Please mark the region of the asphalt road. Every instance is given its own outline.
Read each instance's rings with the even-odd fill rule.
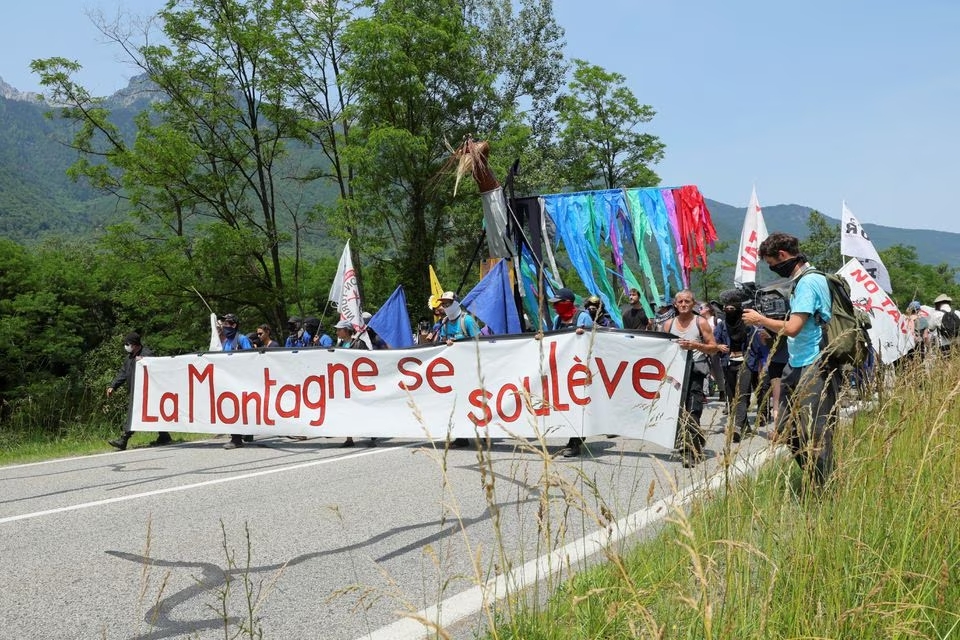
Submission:
[[[253,618],[267,639],[421,638],[427,631],[408,617],[417,614],[453,630],[456,637],[471,637],[483,620],[482,601],[495,599],[487,583],[508,569],[511,589],[539,584],[540,593],[570,572],[596,559],[601,544],[630,544],[648,523],[660,521],[679,492],[680,500],[718,471],[723,443],[717,402],[703,420],[712,426],[706,463],[687,471],[669,451],[638,441],[598,437],[587,440],[588,453],[577,459],[549,459],[535,450],[536,443],[498,440],[482,458],[475,449],[439,451],[425,441],[387,440],[370,449],[362,438],[353,449],[340,448],[341,439],[293,440],[267,437],[236,451],[223,451],[220,439],[0,468],[0,639],[224,638],[224,624],[235,632],[250,619],[249,604],[259,599]],[[763,437],[746,439],[735,451],[737,458],[762,458],[770,448]],[[559,451],[564,441],[549,441],[549,452]]]

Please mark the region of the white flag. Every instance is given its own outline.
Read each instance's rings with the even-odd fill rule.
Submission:
[[[211,311],[210,316],[211,335],[209,347],[209,351],[222,351],[222,341],[220,335],[220,328],[218,322],[217,315]]]
[[[331,288],[328,298],[336,307],[339,313],[339,320],[348,320],[353,327],[355,334],[359,334],[363,328],[359,282],[353,266],[349,242],[347,241],[340,260]],[[357,337],[371,347],[369,336],[365,332]]]
[[[893,300],[882,290],[880,285],[856,259],[852,259],[837,272],[850,284],[850,295],[855,307],[868,314],[871,318],[872,327],[868,330],[874,349],[883,363],[890,364],[913,349],[915,338],[906,317],[902,315]]]
[[[857,258],[887,293],[893,292],[888,272],[866,231],[843,202],[842,207],[840,251],[842,255]]]
[[[758,200],[755,187],[754,187],[746,213],[741,236],[737,263],[735,273],[735,283],[740,284],[756,282],[757,269],[759,260],[759,245],[767,238],[768,234]]]

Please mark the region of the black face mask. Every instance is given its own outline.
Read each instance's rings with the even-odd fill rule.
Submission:
[[[787,259],[775,265],[769,265],[770,269],[779,276],[785,278],[790,276],[793,272],[798,264],[803,264],[806,260],[804,256],[800,255]]]

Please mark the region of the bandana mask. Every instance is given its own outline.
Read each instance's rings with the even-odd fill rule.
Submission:
[[[450,305],[444,308],[444,312],[449,320],[453,320],[457,318],[461,313],[461,308],[459,302],[453,301]]]
[[[235,338],[237,334],[237,327],[230,327],[224,326],[223,329],[224,336],[229,340],[231,340]]]
[[[777,264],[768,266],[770,269],[779,276],[785,278],[790,276],[798,264],[801,264],[806,261],[805,256],[800,255],[787,259]]]
[[[562,321],[567,322],[572,319],[576,308],[574,302],[566,300],[561,300],[554,303],[554,309]]]

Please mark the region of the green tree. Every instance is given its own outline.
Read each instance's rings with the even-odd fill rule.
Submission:
[[[642,131],[641,126],[651,120],[656,113],[651,106],[642,104],[625,84],[625,76],[575,58],[573,76],[568,86],[568,91],[557,99],[557,113],[560,126],[560,142],[564,157],[565,175],[569,186],[579,189],[653,186],[659,183],[659,178],[651,167],[663,158],[664,146],[658,137]]]
[[[519,55],[531,55],[521,44],[504,45],[504,26],[516,22],[510,2],[462,2],[455,0],[386,0],[377,4],[371,15],[350,22],[342,39],[347,52],[346,85],[354,97],[354,126],[347,156],[355,170],[352,209],[362,227],[380,231],[379,245],[385,248],[376,258],[381,274],[394,275],[408,287],[408,298],[425,301],[429,290],[427,271],[441,247],[455,255],[469,255],[480,224],[480,205],[468,188],[455,200],[451,183],[438,179],[450,154],[450,144],[457,144],[468,134],[481,132],[496,145],[496,136],[504,131],[515,146],[493,160],[500,178],[524,138],[528,139],[535,116],[518,117],[521,97],[536,105],[548,104],[544,97],[556,83],[555,56],[527,69]],[[539,27],[553,18],[546,10],[547,2],[524,2],[535,15]],[[490,51],[507,51],[502,57],[484,58]],[[553,52],[553,41],[545,37],[545,49]]]
[[[835,272],[844,264],[840,249],[840,226],[829,222],[825,216],[816,210],[812,210],[809,214],[807,224],[809,234],[801,243],[800,249],[807,257],[810,262],[819,269],[826,272]]]
[[[892,297],[902,310],[911,300],[918,300],[929,305],[938,294],[946,293],[956,300],[960,299],[960,289],[955,280],[960,269],[943,264],[934,266],[919,264],[917,251],[915,247],[898,244],[880,251],[881,258],[889,273],[893,290]]]
[[[297,199],[281,197],[281,184],[286,180],[281,164],[289,142],[302,134],[297,112],[291,108],[281,81],[285,70],[278,61],[280,22],[279,2],[224,0],[199,0],[188,5],[172,3],[158,13],[168,44],[132,47],[117,30],[103,30],[122,45],[145,74],[157,97],[149,110],[138,115],[136,139],[126,141],[100,101],[70,79],[80,65],[58,58],[33,62],[33,67],[57,103],[66,105],[60,114],[78,124],[73,144],[82,154],[71,171],[129,202],[137,224],[126,227],[132,260],[146,255],[169,282],[169,288],[186,300],[199,285],[218,309],[241,310],[248,305],[279,324],[289,303],[282,248],[288,240],[289,218],[297,213]]]
[[[708,257],[708,265],[707,269],[691,272],[691,288],[695,291],[700,291],[700,301],[709,301],[716,298],[722,290],[730,288],[732,285],[727,279],[736,265],[732,260],[718,260],[731,245],[729,241],[718,241],[707,251]]]

